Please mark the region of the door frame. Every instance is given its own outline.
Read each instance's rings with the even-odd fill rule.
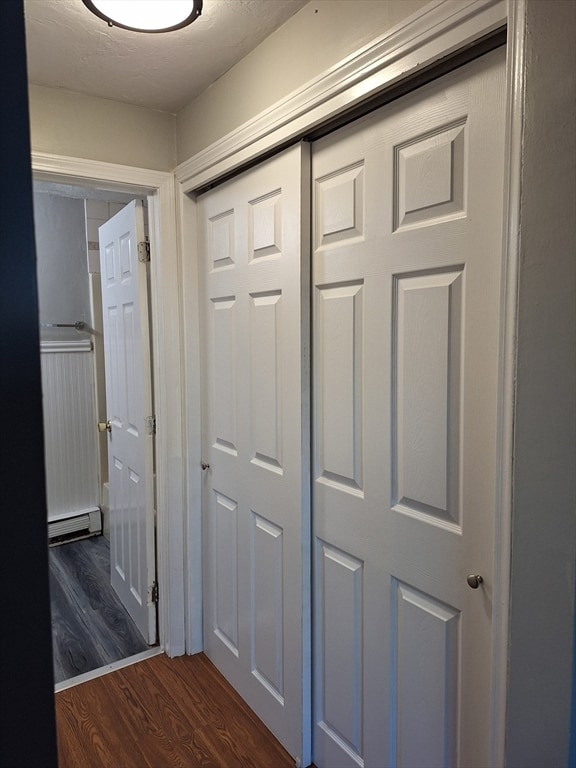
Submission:
[[[507,696],[509,627],[513,446],[516,332],[520,215],[520,177],[525,83],[524,44],[525,0],[435,0],[394,28],[177,167],[175,171],[183,299],[184,372],[187,409],[185,414],[186,444],[189,470],[185,480],[190,514],[187,521],[187,549],[188,607],[186,632],[188,653],[202,650],[201,511],[201,441],[199,351],[200,326],[198,294],[195,193],[289,143],[299,139],[354,107],[396,86],[498,31],[507,30],[507,83],[505,182],[503,205],[505,226],[502,245],[501,362],[498,386],[497,484],[496,495],[492,653],[491,763],[504,765]]]
[[[151,340],[154,364],[152,373],[155,411],[157,424],[156,451],[157,578],[159,587],[158,624],[160,646],[168,656],[175,657],[185,652],[184,525],[182,412],[181,337],[180,329],[178,264],[173,174],[133,167],[32,151],[32,170],[34,179],[123,192],[147,197],[151,254],[149,296],[152,317]]]

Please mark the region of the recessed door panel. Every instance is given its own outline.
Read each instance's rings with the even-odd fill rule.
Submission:
[[[214,390],[213,399],[215,407],[213,412],[214,426],[213,424],[214,444],[218,449],[237,455],[236,436],[237,422],[235,390],[236,379],[236,301],[234,296],[215,297],[211,302],[213,338],[213,366],[212,385]]]
[[[222,642],[236,655],[238,654],[238,584],[237,580],[238,568],[238,506],[235,501],[215,491],[213,505],[212,535],[213,545],[211,553],[215,578],[213,597],[214,606],[213,611],[214,623],[212,629]]]
[[[395,681],[393,691],[394,701],[392,707],[396,714],[396,728],[392,740],[392,763],[400,768],[411,768],[416,765],[425,768],[439,768],[457,764],[458,707],[460,662],[459,611],[424,593],[392,579],[392,614],[390,618],[393,641],[391,679]]]
[[[250,201],[249,216],[248,222],[250,243],[249,249],[250,261],[269,257],[280,256],[282,249],[282,198],[281,189],[269,193],[262,198]]]
[[[395,147],[395,202],[396,214],[395,229],[431,224],[440,220],[465,216],[466,166],[466,123],[464,119],[450,126],[441,126],[424,135]]]
[[[206,238],[206,250],[205,252],[210,269],[217,270],[234,267],[234,210],[229,210],[221,213],[217,213],[209,219],[206,225],[207,229]]]
[[[316,179],[315,185],[316,191],[316,223],[315,232],[317,248],[325,246],[335,246],[361,238],[364,232],[364,182],[363,161],[346,167],[337,169],[325,177]]]
[[[408,510],[425,513],[458,524],[460,520],[460,417],[462,369],[462,321],[464,278],[463,269],[394,277],[393,316],[394,350],[392,364],[394,411],[392,415],[393,446],[392,461],[394,469],[393,506],[399,505]]]
[[[317,330],[316,363],[317,376],[318,432],[317,457],[318,481],[338,486],[340,489],[362,495],[363,405],[363,287],[361,282],[353,282],[343,285],[317,287]]]
[[[251,294],[249,298],[250,328],[250,408],[252,431],[251,437],[252,441],[251,449],[252,461],[265,469],[282,474],[283,423],[282,418],[282,363],[281,291],[269,291]]]
[[[251,603],[252,672],[280,703],[284,704],[284,645],[283,620],[285,610],[284,601],[284,573],[285,569],[283,532],[281,528],[263,517],[252,512],[251,553],[252,598]]]
[[[355,760],[362,761],[363,657],[363,563],[357,559],[325,542],[318,541],[316,552],[317,590],[317,641],[316,656],[321,665],[321,671],[318,675],[319,721],[320,728],[336,743]]]

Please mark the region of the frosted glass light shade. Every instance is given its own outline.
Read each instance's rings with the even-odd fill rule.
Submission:
[[[83,0],[84,4],[95,14],[107,22],[109,26],[116,26],[135,31],[150,32],[166,32],[181,28],[191,23],[201,14],[203,0]]]

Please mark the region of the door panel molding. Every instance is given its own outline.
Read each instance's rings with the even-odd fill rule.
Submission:
[[[32,152],[32,168],[35,179],[122,191],[138,196],[147,195],[151,249],[150,297],[152,312],[152,343],[154,362],[153,384],[158,427],[156,469],[157,507],[157,539],[159,598],[159,636],[161,647],[170,657],[185,653],[185,614],[186,608],[184,562],[185,501],[183,487],[183,442],[181,425],[183,421],[181,353],[181,332],[179,306],[178,262],[173,174],[128,166],[38,152]]]

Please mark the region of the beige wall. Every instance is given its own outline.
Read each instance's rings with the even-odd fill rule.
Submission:
[[[176,156],[175,139],[175,116],[170,114],[141,107],[52,88],[30,85],[29,92],[31,144],[33,151],[63,155],[164,171],[168,171],[174,168]]]
[[[427,4],[427,0],[318,0],[307,5],[176,116],[136,106],[62,90],[33,85],[29,86],[31,146],[36,151],[160,170],[170,170],[219,139],[388,30]]]
[[[574,672],[572,668],[576,552],[575,409],[576,373],[576,261],[574,245],[576,238],[576,140],[574,132],[576,95],[576,2],[528,0],[526,24],[526,91],[521,180],[520,270],[517,339],[517,384],[515,406],[514,504],[513,508],[508,721],[506,765],[510,768],[535,768],[567,765]]]
[[[177,162],[183,162],[244,123],[299,87],[322,73],[355,51],[373,40],[427,4],[426,0],[320,0],[309,3],[235,66],[180,112],[177,116]]]

